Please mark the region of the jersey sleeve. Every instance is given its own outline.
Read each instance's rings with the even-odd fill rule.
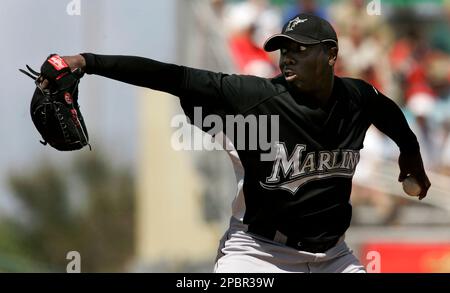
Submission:
[[[365,82],[364,83],[362,92],[363,96],[365,109],[368,115],[369,122],[394,141],[402,152],[408,153],[419,152],[420,148],[416,136],[410,128],[403,113],[397,104],[378,90],[373,86]]]
[[[126,83],[134,85],[153,89],[166,92],[178,96],[180,93],[181,84],[183,79],[183,67],[178,65],[161,62],[147,58],[135,56],[109,55],[104,55],[87,53],[80,54],[85,58],[86,64],[85,72],[88,74],[95,74]]]
[[[182,85],[182,92],[180,96],[182,103],[208,107],[220,113],[224,113],[234,115],[240,114],[244,115],[253,107],[257,105],[266,99],[278,94],[278,88],[267,79],[254,76],[244,75],[232,75],[185,67],[184,78]]]
[[[211,127],[206,127],[202,124],[198,125],[196,122],[201,122],[202,119],[194,119],[195,112],[201,112],[203,118],[209,115],[217,115],[222,119],[222,123],[226,123],[224,119],[226,115],[244,115],[250,110],[266,99],[276,95],[280,90],[267,79],[254,76],[238,75],[232,75],[185,67],[184,76],[180,92],[180,104],[184,112],[192,124],[198,127],[204,131],[209,131]]]

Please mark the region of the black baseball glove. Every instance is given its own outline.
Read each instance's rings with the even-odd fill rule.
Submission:
[[[72,71],[65,61],[58,54],[51,54],[42,65],[40,74],[27,65],[26,66],[30,72],[20,69],[20,71],[35,80],[36,87],[31,101],[30,112],[33,123],[43,138],[42,144],[49,144],[56,149],[62,151],[70,151],[80,149],[87,145],[90,147],[87,129],[78,104],[78,87],[80,79],[83,75],[80,69]]]

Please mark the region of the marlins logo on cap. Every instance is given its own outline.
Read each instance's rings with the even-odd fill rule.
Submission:
[[[292,31],[295,27],[296,26],[301,23],[305,22],[309,19],[301,19],[298,17],[296,17],[296,18],[290,21],[285,31]]]

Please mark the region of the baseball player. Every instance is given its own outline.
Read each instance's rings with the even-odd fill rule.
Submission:
[[[268,151],[260,147],[253,149],[246,148],[228,151],[235,167],[239,190],[233,204],[233,213],[228,230],[221,241],[214,271],[219,272],[366,272],[344,241],[345,232],[349,228],[352,212],[350,197],[353,177],[366,131],[372,123],[399,146],[399,182],[410,176],[415,177],[421,187],[420,199],[425,197],[430,186],[422,161],[418,142],[397,105],[371,85],[362,80],[334,76],[334,67],[338,54],[338,39],[332,26],[325,20],[313,15],[299,14],[285,24],[281,33],[270,37],[263,46],[266,51],[280,50],[280,76],[270,79],[253,76],[231,75],[164,63],[140,57],[99,55],[88,53],[64,57],[71,68],[81,68],[86,74],[96,74],[131,84],[167,92],[178,97],[188,117],[196,106],[202,107],[204,113],[216,114],[225,119],[228,115],[259,116],[266,115],[278,117],[278,140],[272,144],[273,160],[262,160],[260,156]],[[239,145],[238,139],[224,130],[227,145]]]

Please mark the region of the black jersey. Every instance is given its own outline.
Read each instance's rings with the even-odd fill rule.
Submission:
[[[308,98],[290,90],[283,76],[267,79],[253,76],[231,75],[161,63],[148,59],[132,57],[84,54],[87,62],[86,73],[95,73],[130,83],[169,92],[180,97],[181,105],[187,114],[191,116],[194,107],[202,107],[204,114],[216,114],[224,119],[238,115],[245,117],[278,116],[278,139],[273,144],[276,156],[270,161],[261,160],[261,154],[267,150],[242,148],[237,150],[246,174],[243,187],[246,207],[244,222],[261,230],[277,230],[290,237],[314,241],[337,240],[349,228],[352,212],[350,197],[353,176],[367,129],[372,123],[395,141],[402,151],[418,151],[419,147],[415,135],[411,132],[401,111],[393,102],[368,83],[357,79],[335,77],[331,106],[326,110],[309,105]],[[237,137],[230,137],[236,145],[240,143]]]

